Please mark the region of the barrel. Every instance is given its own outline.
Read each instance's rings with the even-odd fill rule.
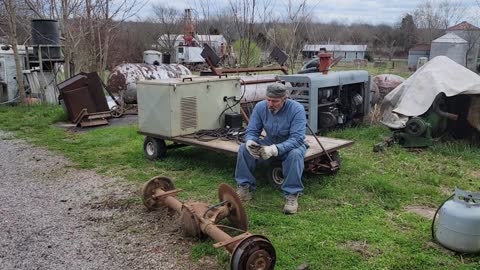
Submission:
[[[60,38],[58,22],[57,20],[47,19],[32,19],[31,24],[32,43],[34,50],[34,58],[38,59],[39,52],[38,51],[41,47],[41,55],[42,61],[47,61],[58,60],[62,59],[60,44]]]

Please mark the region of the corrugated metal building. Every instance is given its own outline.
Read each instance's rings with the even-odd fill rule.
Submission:
[[[466,65],[466,57],[468,49],[468,43],[467,41],[452,33],[448,33],[443,36],[439,38],[432,41],[431,47],[430,60],[437,56],[442,55],[446,56],[458,63],[464,66]]]
[[[458,24],[447,29],[447,33],[451,33],[456,35],[467,41],[468,45],[468,49],[466,61],[466,67],[473,71],[477,71],[478,59],[480,47],[480,28],[477,27],[465,21],[461,22],[463,23]]]
[[[343,56],[342,61],[350,62],[356,59],[364,59],[366,54],[367,49],[367,45],[347,45],[325,44],[308,44],[304,46],[302,51],[304,58],[311,58],[315,56],[320,52],[332,52],[335,57]]]
[[[413,47],[409,50],[408,61],[408,68],[412,70],[416,70],[417,62],[420,57],[425,57],[429,60],[431,46],[427,44],[420,44]]]

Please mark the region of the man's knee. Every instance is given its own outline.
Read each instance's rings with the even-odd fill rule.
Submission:
[[[302,150],[304,149],[297,148],[296,149],[292,149],[289,153],[288,152],[287,159],[299,159],[303,160],[304,158],[305,151]]]
[[[246,151],[247,151],[246,145],[247,144],[243,143],[240,145],[239,152],[239,153],[243,153],[242,154]]]

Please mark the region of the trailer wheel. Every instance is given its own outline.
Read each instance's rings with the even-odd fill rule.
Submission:
[[[272,186],[276,188],[281,188],[285,180],[283,175],[282,164],[281,162],[274,162],[268,167],[267,172],[267,178]]]
[[[338,163],[338,169],[334,171],[329,171],[328,170],[327,175],[335,175],[341,168],[341,159],[340,155],[338,151],[335,151],[330,153],[331,158]],[[328,163],[328,157],[325,156],[325,159]]]
[[[147,136],[146,136],[144,140],[143,148],[144,152],[144,155],[150,160],[162,159],[166,157],[166,152],[167,150],[165,142],[163,139],[158,139]]]

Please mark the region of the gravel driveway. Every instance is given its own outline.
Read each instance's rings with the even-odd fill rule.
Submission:
[[[11,139],[8,133],[0,131],[0,269],[190,269],[219,269],[214,259],[205,258],[198,262],[191,262],[190,257],[190,248],[194,241],[190,239],[184,239],[178,231],[174,221],[176,217],[169,217],[164,213],[146,211],[139,201],[138,191],[140,187],[119,179],[103,177],[91,171],[74,169],[66,158],[41,148],[33,147],[23,141]]]

